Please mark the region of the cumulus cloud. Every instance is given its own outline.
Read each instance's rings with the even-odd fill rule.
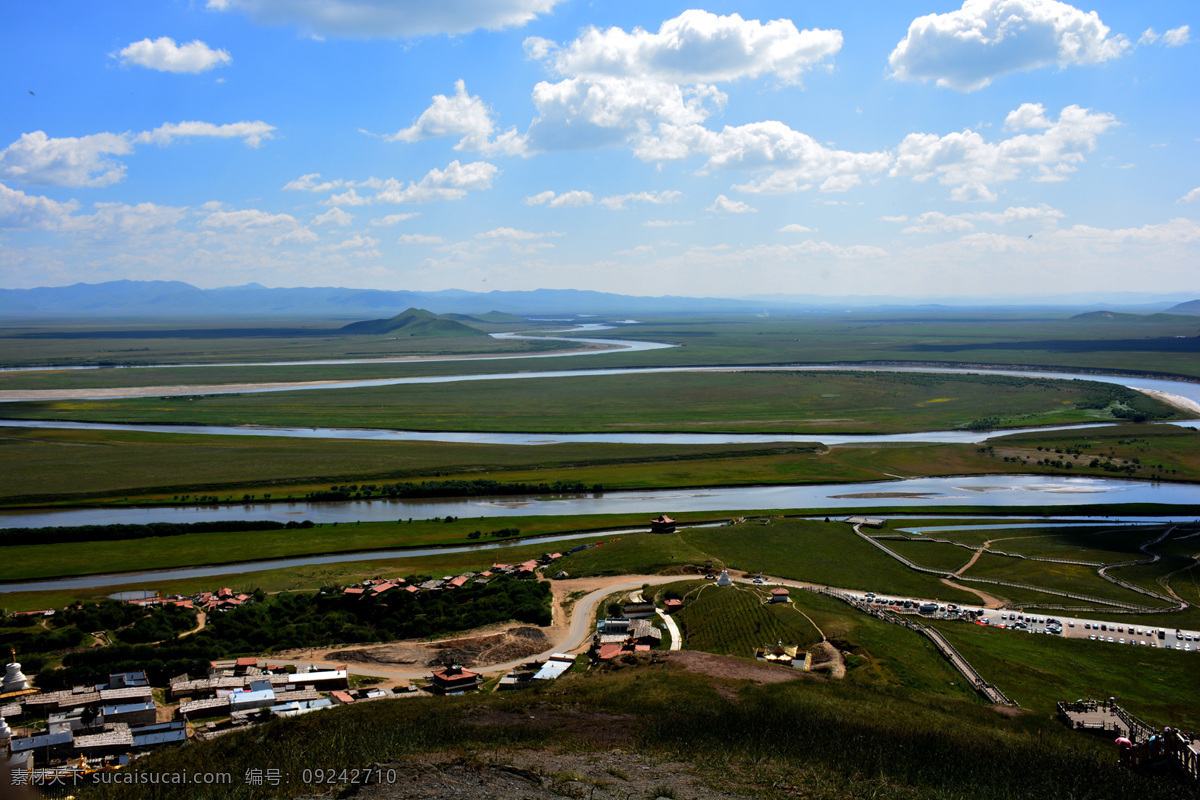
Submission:
[[[1200,200],[1200,187],[1196,187],[1187,193],[1176,202],[1180,203],[1191,203]]]
[[[631,32],[615,27],[602,31],[592,26],[573,42],[561,49],[544,39],[527,39],[527,52],[545,62],[559,74],[583,77],[635,77],[650,81],[679,84],[715,83],[773,74],[785,82],[796,82],[802,73],[837,53],[842,45],[842,33],[836,30],[798,30],[790,20],[783,19],[762,23],[757,20],[745,20],[737,14],[721,16],[695,8],[662,23],[656,34],[637,27]]]
[[[589,192],[581,190],[575,190],[557,195],[551,189],[532,196],[524,198],[524,204],[530,206],[546,206],[554,208],[565,207],[578,207],[591,206],[594,201],[593,195]]]
[[[1122,35],[1112,36],[1096,12],[1086,12],[1057,0],[966,0],[960,10],[923,16],[912,21],[906,36],[888,57],[894,76],[901,80],[936,80],[937,85],[967,92],[986,87],[995,78],[1008,73],[1031,70],[1055,64],[1060,66],[1097,64],[1120,56],[1130,45]]]
[[[130,44],[118,53],[122,64],[131,64],[161,71],[180,73],[198,73],[220,66],[232,63],[232,56],[225,50],[214,50],[202,41],[196,40],[180,46],[170,37],[161,37],[153,41],[149,38]]]
[[[661,24],[659,31],[588,28],[579,38],[560,48],[556,43],[540,38],[526,39],[526,53],[563,78],[558,82],[541,81],[534,89],[533,100],[539,114],[526,134],[532,150],[581,149],[619,145],[651,133],[656,124],[698,125],[724,104],[727,96],[712,84],[773,74],[782,84],[797,82],[802,74],[836,53],[843,43],[840,31],[798,30],[788,19],[763,23],[736,15],[720,16],[701,10],[691,10]]]
[[[722,194],[717,197],[712,205],[706,208],[707,211],[715,213],[729,213],[738,214],[755,212],[757,210],[746,203],[741,201],[732,200]]]
[[[649,220],[642,223],[643,226],[648,227],[669,227],[689,225],[695,224],[693,220]]]
[[[793,223],[784,226],[778,229],[778,232],[783,233],[807,233],[816,232],[816,229]]]
[[[525,138],[517,134],[515,127],[493,139],[496,126],[491,117],[491,109],[477,96],[471,96],[467,93],[464,80],[459,79],[455,85],[456,91],[455,96],[435,95],[431,104],[411,126],[386,137],[388,141],[414,142],[431,138],[447,136],[462,136],[461,140],[453,148],[457,150],[466,150],[491,154],[518,155],[526,151]]]
[[[951,195],[957,200],[994,200],[996,196],[988,184],[1012,180],[1032,170],[1032,180],[1045,182],[1065,180],[1094,148],[1098,136],[1117,124],[1113,116],[1072,105],[1063,109],[1057,120],[1048,119],[1041,104],[1024,104],[1007,116],[1006,125],[1009,129],[1036,132],[1019,134],[997,142],[987,142],[981,134],[970,130],[944,135],[920,133],[909,134],[900,144],[896,161],[889,174],[894,177],[907,176],[921,182],[936,176],[941,184],[954,187]]]
[[[273,214],[255,209],[243,209],[231,211],[218,210],[208,213],[199,223],[200,227],[216,230],[229,230],[241,232],[256,229],[281,228],[292,228],[299,227],[297,220],[289,214]]]
[[[0,183],[0,229],[34,229],[55,230],[61,227],[62,222],[77,210],[78,204],[74,200],[63,203],[41,196],[29,195],[19,190],[14,190]]]
[[[312,173],[303,175],[299,178],[289,182],[283,186],[283,190],[296,191],[325,192],[341,186],[345,183],[341,180],[329,181],[320,181],[321,176],[320,173]]]
[[[400,244],[439,244],[443,242],[442,237],[438,236],[419,234],[405,234],[400,236],[396,241]]]
[[[598,204],[610,210],[627,210],[627,203],[647,203],[657,205],[675,202],[682,197],[682,192],[675,190],[665,190],[661,191],[645,191],[605,197]]]
[[[316,226],[328,225],[334,225],[343,227],[348,226],[353,223],[353,216],[339,208],[335,207],[313,218],[312,224]]]
[[[861,177],[886,170],[894,158],[889,152],[861,153],[830,148],[778,121],[765,121],[739,126],[727,126],[720,131],[710,130],[701,125],[661,125],[655,135],[645,137],[634,151],[643,159],[661,161],[700,155],[708,157],[703,170],[722,170],[737,169],[763,173],[763,177],[735,187],[740,191],[769,194],[802,191],[817,185],[826,192],[847,190],[861,183]]]
[[[403,221],[419,216],[419,212],[410,212],[408,213],[394,214],[370,220],[370,225],[378,227],[391,227]]]
[[[525,241],[562,235],[560,233],[554,232],[539,233],[516,229],[509,227],[501,227],[477,234],[474,238],[488,240]]]
[[[415,204],[444,200],[456,200],[466,196],[469,191],[490,189],[492,180],[500,171],[496,166],[487,162],[474,162],[464,165],[455,159],[443,170],[434,168],[419,181],[409,182],[406,187],[394,179],[385,180],[373,200],[377,203]]]
[[[165,124],[154,130],[137,134],[136,141],[140,143],[153,143],[161,146],[169,144],[176,138],[193,137],[241,138],[247,146],[258,148],[263,139],[270,139],[275,127],[260,121],[231,123],[222,125],[197,121]]]
[[[336,207],[339,206],[359,206],[371,203],[369,198],[358,195],[355,188],[350,188],[345,192],[338,194],[332,195],[321,203],[324,205]]]
[[[330,244],[319,248],[321,252],[334,252],[348,250],[358,250],[375,251],[373,252],[368,252],[367,255],[380,255],[374,250],[378,245],[380,240],[370,237],[366,237],[356,233],[354,237],[342,241],[342,242]]]
[[[1138,45],[1160,44],[1167,47],[1177,47],[1186,44],[1190,41],[1190,29],[1187,24],[1170,30],[1160,36],[1152,27],[1148,29],[1139,37]]]
[[[340,37],[361,39],[410,37],[423,35],[464,33],[481,28],[492,30],[523,25],[541,14],[547,13],[561,0],[443,0],[433,3],[422,0],[250,0],[208,0],[207,5],[210,10],[243,12],[257,23],[272,25],[294,25],[306,34],[316,37]]]
[[[42,130],[24,134],[0,153],[0,176],[27,184],[81,187],[103,187],[121,181],[125,174],[125,165],[109,156],[126,155],[134,151],[128,135],[103,133],[80,137],[49,138]]]

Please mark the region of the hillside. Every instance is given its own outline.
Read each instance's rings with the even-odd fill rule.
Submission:
[[[366,335],[392,334],[399,336],[422,337],[487,337],[486,333],[456,320],[436,315],[423,309],[411,308],[391,318],[364,321],[352,323],[339,329],[339,333]]]
[[[1172,314],[1200,315],[1200,298],[1175,305],[1165,311],[1165,313]]]
[[[459,697],[421,697],[361,704],[265,725],[186,748],[153,754],[130,769],[135,772],[227,772],[238,777],[269,764],[282,778],[279,786],[236,782],[220,794],[228,798],[309,797],[338,788],[354,770],[381,769],[380,779],[335,794],[369,800],[412,798],[581,797],[603,800],[662,797],[713,800],[731,797],[912,800],[931,797],[1006,800],[1021,798],[1176,798],[1190,796],[1191,789],[1168,776],[1143,775],[1118,768],[1109,741],[1074,732],[1034,714],[1005,715],[977,703],[841,685],[782,667],[769,667],[746,660],[686,652],[656,654],[561,679],[534,691]],[[129,800],[164,796],[161,787],[131,781],[124,785],[85,787],[78,797]],[[211,788],[197,784],[173,787],[170,798],[213,798]],[[339,771],[325,786],[304,785],[302,776]]]

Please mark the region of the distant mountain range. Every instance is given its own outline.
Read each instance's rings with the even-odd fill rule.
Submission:
[[[455,290],[431,292],[371,290],[329,287],[269,288],[256,284],[205,290],[180,281],[124,281],[26,289],[0,289],[0,317],[7,319],[60,317],[123,318],[279,317],[360,320],[366,317],[388,317],[404,309],[423,308],[450,321],[454,313],[485,321],[512,321],[488,314],[554,317],[633,315],[676,313],[749,313],[782,312],[806,309],[833,311],[867,307],[950,311],[954,306],[1024,306],[1098,308],[1118,306],[1127,311],[1200,314],[1200,300],[1181,301],[1186,295],[1109,294],[1047,298],[945,298],[833,297],[789,295],[764,295],[737,299],[670,296],[650,297],[578,290],[495,291],[484,293]]]

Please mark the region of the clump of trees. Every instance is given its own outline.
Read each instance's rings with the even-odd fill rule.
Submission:
[[[282,522],[263,520],[221,520],[193,523],[160,522],[145,524],[92,525],[42,528],[18,528],[0,529],[0,546],[105,541],[177,536],[194,533],[256,531],[304,528],[314,527],[312,520]]]

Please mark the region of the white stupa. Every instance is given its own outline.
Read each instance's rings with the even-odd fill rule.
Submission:
[[[9,744],[12,737],[12,733],[4,718],[0,715],[0,748],[3,748]],[[3,754],[2,750],[0,750],[0,756],[4,755]]]
[[[732,581],[729,576],[727,570],[722,570],[717,582],[717,586],[728,586],[732,585]]]
[[[5,673],[2,684],[0,684],[0,693],[6,694],[10,692],[22,691],[28,688],[28,680],[25,675],[21,672],[21,666],[15,659],[15,649],[12,652],[12,660],[6,666]]]

